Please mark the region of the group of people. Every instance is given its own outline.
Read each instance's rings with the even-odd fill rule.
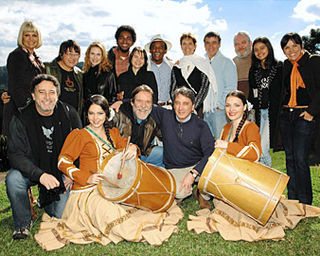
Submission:
[[[222,148],[228,153],[237,157],[271,166],[270,148],[279,149],[282,144],[286,154],[287,173],[290,177],[288,188],[288,198],[297,200],[305,204],[312,204],[312,191],[308,157],[315,140],[320,108],[320,76],[316,69],[320,64],[320,57],[310,54],[304,50],[301,38],[297,33],[288,33],[282,37],[281,46],[287,58],[283,63],[276,60],[270,41],[264,37],[256,38],[252,43],[247,32],[238,32],[233,39],[237,56],[231,61],[220,52],[221,38],[218,33],[208,32],[204,37],[205,57],[196,56],[197,41],[194,35],[186,33],[181,36],[180,41],[183,57],[175,63],[165,55],[173,45],[160,35],[155,35],[145,47],[132,47],[136,40],[135,30],[130,26],[120,26],[115,33],[116,45],[107,52],[102,42],[91,42],[86,52],[82,70],[77,66],[81,51],[79,46],[73,39],[61,43],[58,56],[51,63],[42,63],[34,51],[42,45],[41,33],[33,22],[27,21],[21,25],[18,37],[18,47],[8,56],[8,91],[2,93],[1,98],[4,104],[3,132],[8,138],[8,156],[11,167],[6,178],[6,187],[13,214],[14,228],[13,239],[23,239],[28,237],[32,222],[31,207],[28,196],[28,189],[35,184],[39,185],[39,204],[49,216],[58,218],[47,220],[49,228],[41,227],[36,239],[41,246],[49,250],[61,247],[69,241],[84,243],[96,241],[105,244],[122,240],[141,241],[130,237],[147,218],[149,227],[156,229],[162,242],[169,234],[162,234],[158,222],[166,223],[166,218],[174,218],[177,222],[184,215],[175,203],[164,216],[111,202],[100,196],[96,186],[104,179],[99,169],[104,159],[117,150],[125,150],[124,159],[139,158],[143,161],[168,170],[175,178],[177,203],[193,194],[201,208],[211,208],[210,197],[193,188],[215,148]],[[128,219],[135,228],[123,233]],[[140,233],[139,237],[152,242],[152,236]],[[174,233],[173,224],[167,229]],[[57,223],[56,227],[52,228],[51,222]]]

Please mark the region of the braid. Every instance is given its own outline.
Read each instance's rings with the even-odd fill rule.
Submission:
[[[106,135],[108,140],[111,144],[113,148],[115,148],[114,145],[114,144],[111,138],[110,134],[110,130],[108,127],[106,130]]]
[[[104,124],[105,132],[108,140],[111,144],[113,148],[115,148],[114,144],[110,135],[110,130],[113,126],[113,122],[112,121],[110,122],[111,121],[106,121]]]
[[[249,112],[245,111],[241,120],[237,128],[234,140],[232,141],[234,142],[238,142],[238,137],[241,130],[247,118],[248,113]]]

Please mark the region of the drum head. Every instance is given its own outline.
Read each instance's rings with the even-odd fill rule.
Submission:
[[[116,154],[110,158],[106,158],[103,163],[101,167],[101,172],[104,178],[99,185],[99,190],[102,195],[106,198],[110,200],[120,200],[122,195],[126,194],[130,189],[133,185],[137,177],[137,170],[136,159],[134,158],[125,161],[122,169],[120,171],[121,164],[121,158],[123,154],[122,152]],[[121,172],[121,177],[117,176],[119,172]]]

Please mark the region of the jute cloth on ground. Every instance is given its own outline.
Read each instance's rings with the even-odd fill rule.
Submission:
[[[315,217],[320,216],[320,208],[302,204],[294,200],[289,200],[282,198],[276,208],[273,214],[265,226],[260,225],[255,221],[222,201],[215,199],[213,200],[215,209],[211,211],[207,209],[204,209],[197,212],[197,216],[190,215],[187,227],[189,231],[193,230],[197,233],[205,232],[210,233],[218,232],[226,240],[236,241],[240,240],[249,241],[249,242],[263,240],[282,240],[285,235],[284,229],[294,229],[300,220],[309,217]]]
[[[111,242],[116,243],[125,240],[135,242],[146,242],[152,245],[159,245],[168,240],[171,235],[179,230],[176,225],[183,217],[183,213],[177,205],[173,205],[167,212],[159,213],[154,213],[114,203],[103,198],[96,189],[90,191],[78,193],[71,193],[67,204],[61,219],[50,218],[48,215],[44,214],[40,226],[39,232],[35,235],[35,239],[42,248],[48,251],[58,249],[69,243],[84,244],[95,242],[105,245]]]

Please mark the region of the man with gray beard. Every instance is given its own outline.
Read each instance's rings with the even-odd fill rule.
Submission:
[[[140,158],[142,161],[163,167],[163,147],[155,145],[155,136],[160,137],[161,133],[159,128],[154,119],[150,115],[153,103],[153,91],[148,85],[141,85],[133,90],[132,97],[130,102],[122,102],[118,112],[114,115],[113,121],[115,125],[119,130],[121,135],[125,137],[131,136],[131,142],[139,147],[141,153]]]
[[[249,70],[251,66],[251,59],[252,43],[249,34],[246,32],[242,31],[237,33],[234,37],[234,46],[237,56],[233,58],[234,63],[236,64],[237,70],[238,80],[238,84],[237,89],[244,92],[246,97],[247,98],[248,98],[249,92],[249,81],[248,77],[249,73]]]

